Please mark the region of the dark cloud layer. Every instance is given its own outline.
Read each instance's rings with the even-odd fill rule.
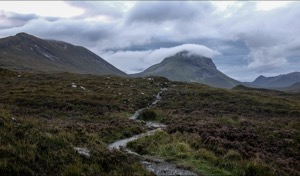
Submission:
[[[28,22],[34,19],[37,19],[38,17],[37,15],[31,14],[27,14],[25,15],[12,12],[6,12],[0,9],[0,29],[2,29],[22,26]]]
[[[24,31],[43,38],[61,40],[84,46],[99,54],[109,61],[118,65],[121,70],[132,72],[143,69],[162,60],[164,55],[170,51],[175,52],[183,46],[192,46],[187,44],[192,44],[196,46],[205,46],[221,54],[215,55],[213,59],[219,69],[229,75],[237,79],[250,81],[260,74],[273,75],[295,71],[299,71],[300,59],[300,23],[298,23],[300,16],[300,2],[293,2],[283,7],[266,11],[260,11],[256,9],[256,2],[237,2],[227,7],[224,11],[220,11],[212,2],[192,1],[141,1],[127,7],[127,2],[82,1],[66,1],[69,5],[82,9],[84,13],[70,18],[46,17],[35,14],[20,14],[0,9],[0,37],[11,35]]]
[[[147,2],[139,2],[132,8],[127,17],[127,23],[142,22],[160,23],[168,21],[189,21],[196,20],[200,18],[203,18],[212,11],[213,7],[211,3],[207,2],[196,2],[176,1],[171,3],[167,1],[151,1]]]

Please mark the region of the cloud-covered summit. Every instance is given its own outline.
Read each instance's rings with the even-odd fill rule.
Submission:
[[[142,70],[152,64],[156,63],[164,57],[167,50],[174,51],[176,47],[181,47],[185,44],[192,44],[209,48],[221,54],[213,56],[213,60],[221,71],[236,79],[250,81],[259,75],[271,76],[295,71],[299,71],[300,59],[300,23],[297,22],[300,16],[300,2],[274,2],[266,4],[268,2],[252,2],[246,1],[242,2],[196,1],[154,1],[146,2],[122,1],[118,2],[112,1],[72,1],[48,3],[47,10],[54,13],[41,13],[41,9],[45,8],[40,4],[48,2],[29,2],[22,6],[22,11],[16,10],[19,2],[11,2],[11,7],[8,2],[0,2],[0,37],[4,37],[21,32],[26,32],[40,37],[49,39],[62,40],[87,47],[125,71],[130,73],[135,71]],[[63,2],[65,11],[60,8]],[[60,3],[60,6],[55,6],[55,3]]]
[[[217,51],[202,45],[194,44],[185,44],[177,46],[168,48],[161,48],[152,50],[136,51],[130,51],[104,52],[99,54],[105,58],[108,58],[108,61],[114,65],[118,68],[125,68],[126,72],[129,73],[136,73],[144,70],[155,63],[159,63],[160,62],[167,57],[171,56],[179,52],[184,51],[188,51],[192,54],[194,54],[212,58],[213,57],[222,54]],[[140,63],[138,64],[132,64],[136,62]]]

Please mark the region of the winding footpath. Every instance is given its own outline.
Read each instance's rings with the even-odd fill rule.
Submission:
[[[112,143],[108,146],[109,150],[119,150],[122,148],[128,153],[135,155],[140,158],[140,161],[143,166],[149,171],[155,174],[160,176],[165,175],[172,175],[193,176],[197,176],[197,174],[193,172],[180,168],[179,168],[174,164],[165,161],[161,159],[150,156],[139,155],[138,153],[134,152],[127,148],[126,147],[129,142],[133,141],[146,136],[152,135],[156,132],[162,130],[167,126],[164,124],[148,121],[145,126],[150,130],[144,133],[139,134],[128,138],[116,141]],[[156,98],[154,102],[149,106],[148,107],[137,110],[129,119],[138,121],[138,118],[143,110],[156,106],[156,105],[161,99],[161,94],[168,89],[164,88],[156,95]]]

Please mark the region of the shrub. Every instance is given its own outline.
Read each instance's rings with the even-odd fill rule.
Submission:
[[[273,175],[270,173],[270,169],[268,168],[262,164],[254,163],[252,162],[248,164],[245,170],[245,174],[243,175],[248,176],[266,176]]]
[[[218,158],[216,157],[215,153],[204,148],[199,149],[196,153],[196,156],[195,154],[196,159],[202,159],[212,162],[216,162]]]
[[[144,110],[143,110],[139,118],[146,121],[152,121],[157,119],[157,115],[156,112],[150,109],[146,109]]]

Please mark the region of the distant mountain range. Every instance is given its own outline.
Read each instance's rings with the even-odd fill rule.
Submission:
[[[299,86],[300,82],[300,72],[295,72],[283,75],[271,77],[260,76],[252,82],[242,83],[229,77],[218,70],[212,60],[212,59],[199,55],[194,54],[188,51],[183,51],[176,53],[172,56],[166,58],[161,62],[152,66],[140,73],[128,75],[107,62],[103,59],[87,49],[81,46],[76,46],[62,41],[48,40],[41,39],[25,33],[20,33],[16,35],[0,39],[0,67],[14,70],[38,72],[66,72],[86,74],[111,75],[140,77],[153,76],[162,76],[174,81],[195,82],[206,84],[214,87],[227,88],[232,88],[238,85],[242,85],[250,87],[283,90],[288,91],[290,90],[296,92],[300,90]]]
[[[295,92],[300,93],[300,82],[297,82],[287,87],[277,89],[283,91]]]
[[[300,82],[300,72],[292,72],[292,73],[280,75],[278,76],[268,77],[262,76],[262,75],[258,77],[251,83],[253,86],[267,88],[278,88],[287,87],[292,85],[298,82]]]
[[[152,66],[142,72],[137,74],[133,74],[133,76],[160,76],[165,77],[171,80],[176,81],[196,82],[206,84],[215,87],[227,88],[231,88],[239,84],[239,82],[227,76],[218,70],[215,65],[211,59],[206,57],[190,53],[189,51],[181,51],[172,56],[166,58],[160,63]]]
[[[5,68],[16,70],[29,71],[54,72],[66,72],[88,74],[113,75],[126,76],[126,74],[104,60],[92,52],[85,48],[80,46],[75,46],[71,44],[64,42],[60,41],[48,40],[41,39],[31,35],[24,33],[19,33],[19,34],[5,38],[0,39],[0,67]]]

